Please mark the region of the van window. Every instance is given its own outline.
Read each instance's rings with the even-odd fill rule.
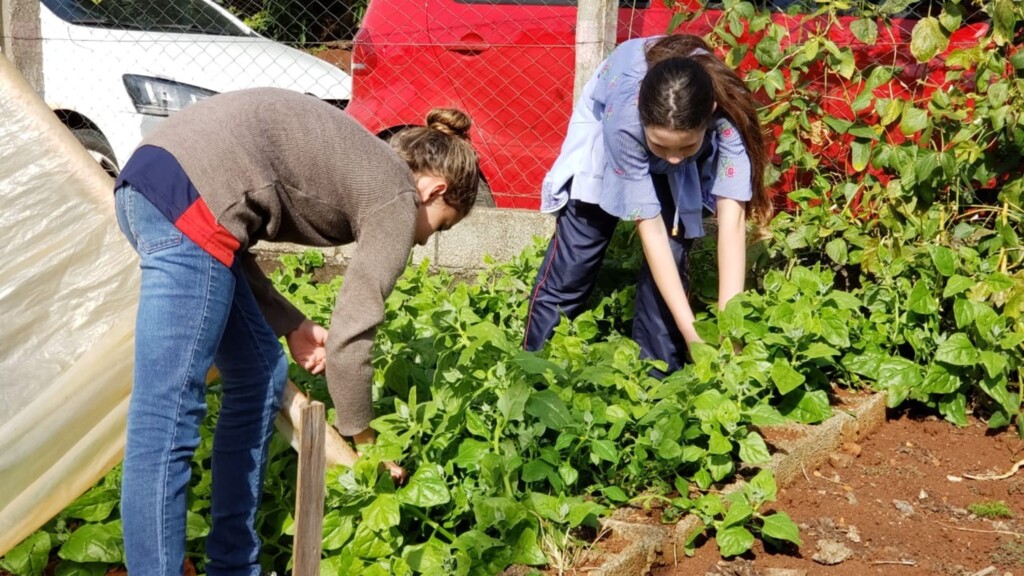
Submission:
[[[456,3],[463,4],[507,5],[524,6],[577,6],[578,0],[455,0]],[[649,7],[651,0],[619,0],[619,7],[640,9]]]
[[[140,2],[136,0],[42,0],[43,4],[58,17],[71,24],[125,30],[138,30],[159,32],[205,34],[228,36],[245,36],[249,34],[222,14],[216,7],[202,0],[161,0]]]

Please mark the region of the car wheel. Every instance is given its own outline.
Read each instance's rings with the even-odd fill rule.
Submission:
[[[102,133],[96,130],[88,128],[71,129],[76,138],[86,149],[89,153],[111,177],[116,178],[119,173],[119,167],[114,153],[109,143]]]

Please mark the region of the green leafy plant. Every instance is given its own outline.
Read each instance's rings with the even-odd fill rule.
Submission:
[[[1013,517],[1013,512],[1005,501],[988,500],[988,501],[973,503],[968,506],[968,510],[973,514],[981,518],[994,519],[1004,519]]]

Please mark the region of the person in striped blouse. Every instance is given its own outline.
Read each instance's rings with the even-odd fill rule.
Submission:
[[[523,345],[526,350],[540,350],[552,335],[562,315],[573,318],[582,312],[593,290],[599,267],[618,221],[635,220],[646,260],[639,274],[632,336],[640,346],[642,356],[665,361],[669,373],[684,363],[689,344],[699,340],[687,294],[689,245],[703,234],[703,214],[706,209],[717,216],[720,308],[744,288],[747,218],[763,223],[768,219],[772,206],[765,190],[763,173],[768,159],[753,96],[736,73],[715,56],[701,38],[687,34],[629,40],[615,49],[585,86],[573,112],[562,151],[542,183],[541,211],[557,214],[557,223],[531,293]]]

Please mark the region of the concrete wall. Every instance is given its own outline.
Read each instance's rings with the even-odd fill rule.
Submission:
[[[555,217],[530,210],[487,208],[475,208],[467,218],[449,231],[434,234],[426,246],[416,247],[413,252],[413,261],[417,263],[428,257],[433,265],[451,271],[472,271],[483,267],[485,254],[499,261],[510,259],[532,244],[534,237],[549,238],[554,230]],[[308,247],[279,243],[258,243],[253,250],[261,261],[268,263],[284,253],[304,252]],[[344,269],[355,248],[355,244],[340,247],[323,249],[328,267]]]

